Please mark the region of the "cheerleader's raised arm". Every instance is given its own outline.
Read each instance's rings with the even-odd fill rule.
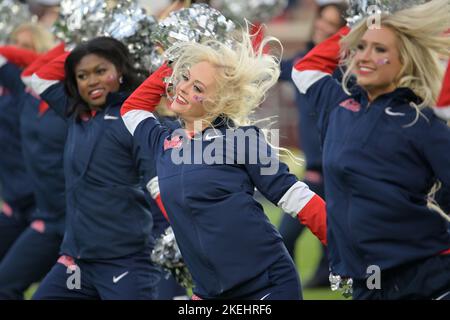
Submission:
[[[161,98],[166,92],[166,85],[164,82],[164,78],[170,76],[172,69],[165,64],[164,64],[141,84],[128,98],[121,107],[121,115],[129,131],[133,135],[138,125],[144,120],[150,117],[155,118],[153,113]]]
[[[329,112],[332,107],[337,105],[334,102],[347,96],[339,82],[332,78],[333,72],[337,69],[340,58],[340,47],[339,42],[343,36],[349,33],[350,29],[347,27],[343,27],[333,36],[319,44],[313,49],[303,58],[296,63],[292,71],[292,78],[300,93],[306,97],[308,102],[304,107],[311,108],[311,113],[317,114],[319,118]]]
[[[17,96],[21,94],[25,88],[25,86],[20,77],[21,69],[25,68],[34,62],[39,56],[39,54],[33,51],[12,46],[4,46],[0,48],[0,84],[9,90],[13,95]]]

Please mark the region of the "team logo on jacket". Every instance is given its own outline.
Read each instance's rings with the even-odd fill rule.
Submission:
[[[183,142],[180,136],[174,136],[170,138],[170,141],[168,137],[164,142],[164,151],[174,148],[179,148],[182,146],[182,142]]]
[[[350,98],[340,103],[339,106],[343,107],[344,108],[353,112],[359,112],[361,108],[361,104],[352,98]]]

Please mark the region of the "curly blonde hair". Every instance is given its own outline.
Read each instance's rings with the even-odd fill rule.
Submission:
[[[449,11],[450,7],[450,0],[434,0],[419,6],[402,10],[390,15],[382,14],[380,21],[381,25],[394,31],[398,39],[398,46],[402,68],[397,77],[396,82],[397,87],[408,87],[423,101],[418,105],[412,104],[419,112],[423,107],[432,106],[436,103],[442,83],[443,73],[443,68],[439,60],[439,55],[448,57],[450,52],[450,38],[444,34],[450,27]],[[347,86],[354,64],[355,49],[368,28],[366,18],[353,28],[349,34],[341,40],[341,47],[342,53],[349,53],[343,62],[347,69],[343,78],[343,88],[349,93]]]
[[[217,70],[215,77],[217,89],[214,96],[204,101],[204,107],[206,114],[203,120],[210,123],[220,116],[231,119],[236,126],[251,125],[250,115],[264,100],[267,91],[276,83],[280,73],[280,57],[263,53],[263,49],[271,42],[275,42],[282,49],[281,43],[274,37],[265,37],[257,49],[253,48],[252,37],[247,30],[237,34],[231,45],[212,40],[208,40],[201,43],[185,42],[173,46],[166,51],[167,56],[176,56],[171,82],[175,82],[180,73],[186,68],[200,62],[210,62]]]

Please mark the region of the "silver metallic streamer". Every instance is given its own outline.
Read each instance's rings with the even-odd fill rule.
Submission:
[[[151,65],[151,54],[154,48],[150,36],[157,24],[156,18],[146,15],[145,10],[139,6],[135,1],[122,1],[113,9],[112,13],[107,20],[101,33],[104,35],[113,37],[121,41],[126,44],[136,64],[135,67],[143,70],[150,71]]]
[[[153,250],[151,256],[152,261],[156,264],[160,266],[171,273],[180,285],[181,285],[185,288],[192,288],[193,284],[192,277],[184,262],[182,255],[176,242],[175,236],[173,232],[172,227],[168,227],[162,235],[157,239]]]
[[[0,44],[4,44],[7,43],[10,33],[19,25],[26,22],[30,22],[31,18],[31,14],[27,6],[17,1],[11,0],[0,0]]]
[[[137,0],[123,0],[115,1],[113,5],[108,5],[107,1],[101,0],[63,0],[61,3],[60,17],[55,25],[54,31],[57,37],[64,41],[71,48],[80,43],[99,36],[111,36],[123,42],[128,48],[135,62],[135,67],[141,70],[149,71],[151,64],[151,53],[153,50],[153,44],[150,39],[150,35],[157,22],[154,17],[146,15],[145,10],[138,5]]]
[[[62,0],[60,6],[60,16],[54,26],[54,34],[72,48],[77,44],[99,36],[108,14],[110,14],[106,1],[100,0]]]
[[[226,17],[231,19],[237,23],[243,25],[245,18],[251,22],[266,22],[270,20],[283,12],[283,11],[287,6],[289,0],[212,0],[211,5],[221,11]]]
[[[377,12],[381,13],[392,14],[400,10],[410,8],[419,5],[424,4],[427,0],[349,0],[349,8],[347,12],[347,21],[349,26],[353,26],[363,19],[374,13],[370,8],[372,6],[377,6]]]
[[[229,35],[236,29],[235,24],[224,16],[219,11],[204,4],[193,4],[191,7],[172,12],[169,16],[158,23],[158,25],[151,35],[152,42],[160,44],[160,48],[155,48],[152,55],[152,69],[156,70],[162,63],[166,59],[172,60],[175,57],[166,57],[162,56],[162,51],[167,48],[176,43],[189,41],[194,42],[201,42],[207,39],[214,39],[224,43],[228,43],[231,45],[232,41]]]
[[[348,298],[352,296],[353,290],[353,279],[351,278],[344,278],[339,275],[334,274],[330,272],[329,277],[330,287],[332,291],[340,291],[345,298]]]

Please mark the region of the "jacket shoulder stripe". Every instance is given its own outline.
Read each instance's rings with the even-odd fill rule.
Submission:
[[[22,82],[28,87],[31,87],[32,83],[31,84],[32,80],[32,76],[26,76],[22,75],[21,78]]]
[[[304,182],[298,181],[287,190],[287,191],[279,201],[277,205],[284,211],[290,215],[295,218],[298,214],[313,197],[316,194],[310,190],[308,186]]]
[[[157,199],[156,198],[160,193],[158,178],[157,176],[156,176],[149,180],[149,181],[146,186],[146,187],[150,194],[153,199]]]
[[[444,120],[450,120],[450,106],[446,106],[444,107],[440,106],[438,107],[434,107],[433,109],[435,114],[440,118]]]
[[[3,67],[8,61],[4,56],[0,55],[0,67]]]
[[[311,70],[299,71],[295,69],[293,69],[292,74],[292,78],[299,91],[303,94],[306,94],[307,90],[315,83],[326,76],[331,76],[329,75],[331,74],[320,71],[315,70]]]
[[[141,122],[150,117],[155,118],[156,120],[156,118],[153,113],[148,111],[142,110],[131,110],[122,115],[122,118],[129,132],[133,135],[137,127]]]
[[[50,87],[54,85],[55,84],[59,83],[59,80],[47,80],[39,78],[36,74],[33,74],[29,83],[31,83],[31,88],[39,95],[40,95]]]

